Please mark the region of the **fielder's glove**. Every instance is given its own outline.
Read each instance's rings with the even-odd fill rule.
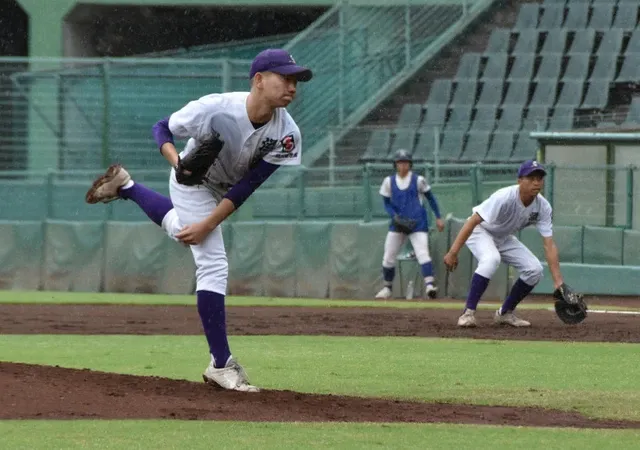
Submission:
[[[178,162],[175,167],[176,181],[181,184],[190,186],[202,184],[204,178],[211,165],[213,165],[224,145],[224,141],[221,140],[219,134],[213,133],[211,137],[202,141],[183,159],[178,158]]]
[[[563,283],[561,286],[554,291],[553,295],[556,300],[554,305],[557,316],[559,317],[561,321],[567,324],[576,324],[582,322],[587,316],[587,306],[583,299],[582,295],[575,292],[568,285]]]
[[[412,233],[414,229],[418,222],[415,220],[403,218],[396,214],[393,218],[393,223],[395,228],[397,232],[408,234]]]

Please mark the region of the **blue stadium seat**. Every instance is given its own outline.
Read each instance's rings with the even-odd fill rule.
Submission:
[[[489,56],[495,54],[508,54],[510,45],[511,35],[511,30],[502,28],[497,28],[492,31],[486,48],[483,55]]]
[[[539,33],[537,29],[524,29],[519,31],[518,36],[513,52],[514,55],[521,54],[536,54],[538,46]]]
[[[550,30],[562,27],[564,19],[564,13],[565,7],[562,5],[545,5],[542,9],[542,13],[538,27],[538,29],[543,30]]]
[[[514,29],[518,30],[529,29],[533,29],[537,28],[538,24],[539,16],[539,5],[535,3],[525,3],[520,5]]]
[[[547,31],[544,43],[540,52],[541,55],[552,54],[564,54],[566,48],[567,36],[567,30],[563,29],[556,29]]]
[[[451,99],[452,87],[452,81],[447,79],[436,79],[432,84],[430,90],[429,96],[426,103],[428,106],[435,105],[448,105]]]
[[[565,106],[578,107],[582,103],[582,99],[584,91],[584,85],[582,81],[575,80],[563,83],[557,101],[556,106]]]
[[[614,15],[614,11],[615,3],[611,2],[597,2],[593,4],[593,8],[591,18],[589,22],[589,28],[602,31],[603,30],[609,30],[612,24]]]

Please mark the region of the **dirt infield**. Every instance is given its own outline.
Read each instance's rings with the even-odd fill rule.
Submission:
[[[0,419],[148,419],[155,418],[197,420],[393,422],[415,422],[601,428],[640,428],[640,422],[611,421],[590,419],[575,412],[501,406],[497,407],[416,402],[331,395],[316,395],[285,391],[265,391],[255,394],[220,391],[201,383],[150,377],[135,376],[44,366],[0,362]],[[473,329],[459,329],[454,325],[460,310],[426,309],[362,308],[229,307],[227,319],[230,335],[303,335],[455,337],[499,339],[628,342],[640,342],[638,327],[640,317],[592,313],[583,324],[567,327],[550,311],[524,311],[520,314],[535,325],[525,330],[492,325],[492,311],[479,310],[480,327]],[[0,304],[0,334],[75,334],[202,335],[201,326],[195,306],[39,305]]]
[[[143,377],[13,363],[0,363],[0,419],[148,419],[155,418],[193,420],[216,420],[326,422],[404,422],[486,424],[496,425],[607,428],[640,428],[640,422],[589,419],[576,413],[536,408],[521,408],[439,404],[331,395],[304,394],[290,391],[263,391],[259,393],[241,393],[216,390],[202,383],[153,377]]]
[[[552,311],[523,310],[520,314],[532,323],[532,327],[525,329],[495,326],[492,321],[493,311],[480,309],[477,314],[480,327],[473,329],[460,329],[455,326],[459,311],[438,309],[351,308],[231,307],[227,309],[227,324],[230,335],[312,335],[367,336],[406,336],[516,340],[547,340],[640,343],[640,316],[591,313],[582,324],[571,326],[563,324]],[[195,306],[128,306],[106,305],[5,305],[0,305],[0,333],[7,334],[132,334],[201,335],[202,330]]]

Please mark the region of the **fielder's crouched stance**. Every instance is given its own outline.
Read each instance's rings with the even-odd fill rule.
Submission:
[[[190,245],[196,266],[197,306],[211,354],[211,361],[202,376],[206,382],[226,389],[254,392],[258,389],[250,384],[246,373],[231,354],[227,338],[224,300],[227,288],[228,266],[220,224],[236,209],[281,165],[298,165],[301,160],[301,141],[300,130],[285,108],[295,98],[297,81],[310,81],[313,73],[308,69],[297,65],[289,53],[279,49],[269,49],[257,55],[252,64],[250,73],[251,91],[208,95],[189,103],[166,119],[160,120],[153,128],[154,137],[163,155],[173,167],[170,176],[170,199],[131,180],[130,175],[119,165],[112,165],[106,173],[95,181],[85,197],[88,203],[108,202],[118,199],[132,200],[174,240]],[[179,156],[174,145],[174,136],[190,139]]]
[[[555,289],[554,296],[559,299],[568,299],[560,308],[564,311],[572,312],[574,307],[566,308],[567,304],[575,304],[576,314],[558,314],[563,321],[569,323],[564,317],[571,315],[575,323],[582,321],[586,315],[586,307],[570,287],[565,284],[560,271],[558,251],[552,236],[552,208],[548,201],[540,194],[546,173],[545,168],[536,161],[530,160],[522,164],[518,172],[518,184],[497,190],[489,198],[473,209],[473,214],[462,227],[444,260],[448,270],[452,271],[457,267],[459,250],[466,244],[478,262],[477,268],[471,279],[471,284],[463,314],[458,318],[458,327],[476,327],[475,312],[480,299],[488,286],[490,280],[502,261],[518,270],[520,275],[500,309],[496,311],[494,318],[495,323],[527,328],[531,323],[517,317],[514,313],[515,308],[532,290],[541,279],[544,270],[537,257],[515,237],[515,233],[530,225],[535,225],[542,237],[545,255],[554,284]]]
[[[431,191],[431,187],[423,176],[419,176],[411,171],[412,163],[412,156],[408,151],[401,149],[394,154],[394,166],[396,170],[396,174],[385,178],[379,191],[384,200],[384,206],[391,219],[389,230],[385,240],[382,267],[384,286],[374,298],[387,299],[391,297],[393,280],[395,276],[396,259],[399,251],[408,236],[410,240],[424,279],[426,295],[431,298],[435,298],[437,289],[434,284],[433,267],[428,244],[428,220],[426,211],[423,204],[423,197],[427,198],[436,218],[437,227],[439,231],[444,231],[444,223],[441,218],[437,200]]]

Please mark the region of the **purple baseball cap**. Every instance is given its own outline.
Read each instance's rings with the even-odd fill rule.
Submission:
[[[546,170],[544,166],[538,162],[534,160],[526,160],[520,167],[518,173],[518,178],[528,176],[534,172],[538,171],[546,175]]]
[[[297,81],[310,81],[313,75],[311,69],[297,65],[290,53],[282,49],[266,49],[258,54],[253,60],[250,71],[250,79],[252,79],[256,73],[269,71],[283,75],[296,75]]]

